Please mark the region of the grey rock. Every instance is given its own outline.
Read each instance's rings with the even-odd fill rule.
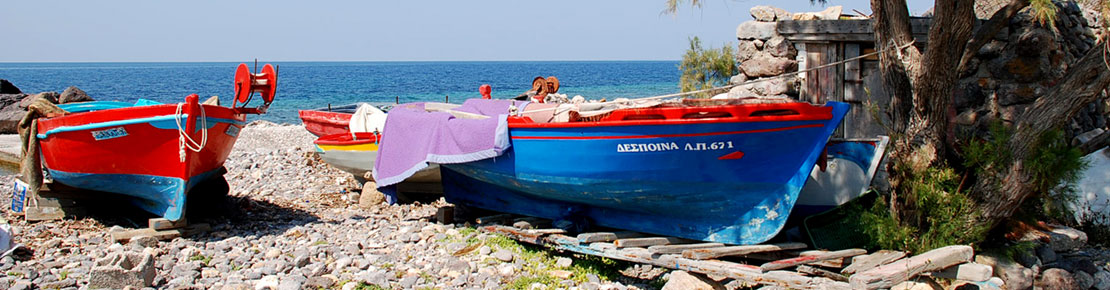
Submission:
[[[410,289],[414,287],[418,281],[418,277],[416,276],[408,276],[403,278],[399,281],[400,284],[403,288]]]
[[[1000,258],[989,255],[981,254],[975,257],[976,263],[984,264],[992,267],[994,274],[1002,279],[1007,289],[1027,289],[1033,286],[1035,272],[1034,271],[1006,258]]]
[[[778,20],[787,20],[791,19],[791,14],[785,10],[780,8],[770,6],[761,5],[755,6],[750,9],[750,12],[753,18],[757,21],[770,22]]]
[[[560,257],[556,259],[555,266],[559,268],[566,268],[570,267],[573,263],[573,260],[569,258],[564,257]]]
[[[26,110],[33,101],[38,98],[43,98],[52,103],[58,103],[58,99],[59,95],[57,92],[43,92],[31,95],[27,95],[22,99],[20,100],[19,104],[19,108]]]
[[[1037,255],[1043,263],[1052,263],[1058,260],[1057,254],[1053,251],[1052,251],[1050,247],[1044,245],[1040,245],[1034,249]]]
[[[1079,289],[1088,289],[1095,284],[1095,279],[1089,274],[1085,272],[1080,271],[1071,273],[1074,280]]]
[[[1073,250],[1086,245],[1088,238],[1087,234],[1081,231],[1072,228],[1060,226],[1055,226],[1049,234],[1051,249],[1057,252],[1065,252]]]
[[[743,62],[752,58],[755,58],[759,53],[759,48],[757,48],[755,42],[760,40],[740,40],[740,42],[736,47],[736,62]]]
[[[460,273],[465,274],[470,272],[470,268],[469,263],[460,259],[452,257],[448,257],[446,262],[445,267],[448,271],[455,271]]]
[[[63,104],[77,102],[82,102],[93,101],[93,98],[87,95],[87,93],[80,89],[74,86],[70,86],[62,92],[58,99],[58,104]]]
[[[748,80],[746,75],[745,75],[741,73],[730,78],[729,84],[736,85],[742,84]]]
[[[348,257],[344,257],[337,260],[336,261],[332,266],[332,270],[335,271],[341,271],[351,265],[351,264],[353,260],[352,259]]]
[[[768,53],[776,57],[781,57],[791,59],[795,58],[797,55],[797,51],[792,43],[783,36],[776,36],[765,42],[764,46],[763,51]]]
[[[375,188],[377,188],[376,183],[372,182],[367,182],[363,187],[362,191],[359,198],[359,206],[363,208],[371,208],[385,202],[385,196],[380,192]]]
[[[1089,274],[1095,274],[1100,270],[1089,258],[1080,256],[1073,256],[1061,259],[1051,264],[1047,264],[1046,267],[1056,268],[1060,268],[1066,271],[1071,272],[1083,271]]]
[[[29,290],[33,289],[33,284],[29,281],[17,281],[8,289],[11,290]]]
[[[22,91],[17,87],[9,81],[5,79],[0,79],[0,94],[22,94]]]
[[[1093,275],[1094,281],[1095,282],[1093,286],[1097,289],[1110,289],[1110,272],[1105,270],[1101,270]]]
[[[278,290],[300,290],[303,285],[304,287],[304,281],[310,280],[301,276],[294,276],[292,277],[288,277],[281,279],[281,283],[278,284]]]
[[[300,268],[305,266],[309,264],[310,260],[309,256],[306,254],[302,254],[304,255],[299,255],[295,258],[294,259],[293,263],[295,267]]]
[[[88,287],[95,288],[121,288],[129,286],[136,287],[145,287],[152,286],[157,271],[154,264],[154,256],[148,252],[144,254],[134,253],[113,254],[97,263],[101,265],[93,268],[90,274]]]
[[[741,71],[750,78],[773,76],[775,76],[797,69],[797,62],[791,59],[781,58],[764,55],[760,55],[740,64]]]
[[[304,288],[311,289],[319,289],[321,288],[328,289],[336,283],[331,279],[324,277],[313,277],[307,279],[303,286]]]
[[[492,251],[492,249],[488,246],[482,245],[478,250],[479,254],[485,256],[485,255],[489,255]]]
[[[138,245],[142,247],[157,247],[159,242],[156,238],[149,236],[140,236],[132,237],[127,243],[132,244]]]
[[[504,262],[512,262],[514,258],[514,256],[512,252],[508,250],[504,249],[500,249],[491,255],[494,257],[494,258]]]
[[[1035,286],[1042,289],[1079,289],[1078,285],[1072,275],[1063,269],[1055,268],[1051,268],[1041,273],[1041,277],[1036,281]]]
[[[1002,41],[992,40],[981,47],[978,52],[978,56],[986,58],[991,58],[999,56],[1005,47],[1006,44]]]
[[[747,21],[739,25],[736,30],[736,35],[738,39],[743,40],[757,39],[766,40],[778,35],[776,28],[776,23],[772,22]]]

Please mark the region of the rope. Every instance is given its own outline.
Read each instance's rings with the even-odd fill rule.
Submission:
[[[183,103],[178,103],[175,112],[175,119],[179,134],[179,156],[181,162],[185,162],[186,153],[185,148],[187,148],[194,152],[199,152],[206,146],[207,140],[207,125],[206,114],[203,105],[197,105],[200,109],[202,124],[201,128],[202,134],[201,142],[198,143],[190,137],[188,133],[182,125],[181,119]]]
[[[664,95],[632,99],[632,101],[655,100],[686,96],[714,91],[725,89],[730,89],[734,87],[784,78],[790,76],[826,68],[857,60],[865,58],[885,52],[892,48],[888,47],[880,50],[855,57],[810,68],[803,70],[781,74],[776,76],[751,80],[738,84],[733,84],[701,90]],[[557,107],[539,109],[520,112],[518,115],[523,114],[540,112],[557,109]],[[914,40],[899,46],[895,47],[898,52],[914,44]],[[602,103],[613,103],[617,101],[599,102]]]

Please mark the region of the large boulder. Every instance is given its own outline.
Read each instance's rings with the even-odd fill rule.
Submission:
[[[0,94],[22,94],[22,91],[17,87],[13,84],[7,80],[3,79],[0,79]]]
[[[738,46],[738,50],[736,54],[736,62],[743,62],[748,60],[758,55],[759,55],[760,51],[755,42],[759,40],[740,40]]]
[[[23,118],[26,113],[26,109],[20,108],[19,103],[28,95],[22,94],[0,94],[0,134],[16,134],[19,121]]]
[[[87,93],[80,89],[74,86],[70,86],[62,92],[58,99],[58,103],[61,104],[76,102],[81,102],[94,101],[94,99],[87,95]]]
[[[97,262],[98,266],[91,269],[88,286],[95,289],[100,288],[110,288],[119,289],[127,287],[134,287],[139,288],[152,286],[156,275],[156,271],[153,255],[149,252],[139,253],[130,252],[126,253],[118,253],[109,255],[108,257]]]
[[[1041,277],[1035,283],[1036,288],[1041,289],[1080,289],[1073,276],[1068,272],[1062,269],[1056,268],[1051,268],[1041,273]]]
[[[44,92],[36,94],[30,95],[26,95],[20,100],[19,105],[20,108],[26,110],[30,104],[34,101],[35,98],[40,97],[44,98],[52,103],[58,103],[59,94],[56,92]]]
[[[765,42],[763,50],[776,57],[781,57],[791,59],[795,58],[797,55],[797,51],[794,46],[791,42],[787,40],[782,36],[774,36],[769,40]]]
[[[710,290],[725,289],[721,284],[706,277],[700,274],[692,274],[681,270],[677,270],[669,274],[669,279],[662,289],[665,290]]]
[[[791,13],[783,9],[771,6],[759,5],[760,6],[755,6],[750,9],[751,16],[757,21],[767,22],[771,22],[779,20],[790,20],[792,16]]]
[[[757,39],[766,40],[778,35],[776,29],[777,23],[773,22],[748,21],[741,24],[737,27],[736,34],[738,39],[743,40]]]
[[[981,264],[987,265],[993,267],[993,273],[1002,279],[1007,289],[1030,289],[1034,283],[1034,271],[1019,264],[1007,258],[981,254],[975,257],[975,262]]]
[[[767,55],[760,55],[741,63],[740,67],[744,74],[751,78],[775,76],[795,70],[797,66],[797,62],[792,59],[780,58]]]

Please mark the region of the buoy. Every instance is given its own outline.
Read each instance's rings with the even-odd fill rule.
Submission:
[[[484,84],[479,87],[479,92],[483,99],[491,99],[492,97],[491,92],[492,94],[492,89],[491,85],[487,84]]]
[[[246,104],[254,93],[259,93],[266,105],[270,104],[273,100],[276,92],[277,74],[275,67],[270,64],[265,64],[259,74],[252,74],[246,63],[241,63],[236,70],[235,83],[235,100],[241,104]]]

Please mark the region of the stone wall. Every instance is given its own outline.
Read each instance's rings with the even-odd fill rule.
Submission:
[[[985,130],[993,121],[1012,122],[1038,99],[1060,80],[1070,65],[1094,48],[1100,21],[1096,12],[1086,11],[1072,1],[1057,4],[1060,13],[1056,20],[1054,28],[1035,23],[1027,10],[1015,16],[1011,23],[990,42],[981,48],[966,70],[961,72],[960,79],[953,93],[953,103],[958,114],[957,122],[961,129],[973,132]],[[1107,128],[1108,104],[1104,96],[1100,102],[1090,104],[1079,113],[1066,128],[1072,136],[1097,128]]]
[[[953,102],[956,110],[958,128],[965,133],[981,132],[996,120],[1011,122],[1060,80],[1069,66],[1094,47],[1101,20],[1098,13],[1070,2],[1057,2],[1059,13],[1054,28],[1035,23],[1026,10],[1014,17],[1009,25],[990,42],[980,49],[953,89]],[[734,84],[799,71],[799,51],[792,42],[776,32],[776,21],[800,18],[790,12],[770,6],[756,6],[750,10],[754,19],[737,26],[738,50],[736,57],[741,73],[731,79]],[[784,96],[799,98],[802,79],[796,75],[781,79],[747,84],[733,88],[727,95],[732,98],[770,96]],[[1066,128],[1072,136],[1098,128],[1106,129],[1110,103],[1104,98],[1099,102],[1090,104],[1079,113]],[[804,14],[806,19],[836,19],[841,14],[838,10]],[[804,64],[812,68],[817,64]]]
[[[793,43],[787,40],[776,32],[776,20],[792,19],[793,14],[780,8],[765,6],[757,6],[750,9],[754,20],[746,22],[738,26],[736,33],[739,41],[736,59],[741,73],[731,78],[731,83],[738,84],[751,80],[776,76],[790,72],[796,72],[798,68],[798,52]],[[799,85],[797,76],[752,83],[732,88],[728,94],[730,98],[736,98],[770,96],[788,96],[797,98],[799,93]]]

